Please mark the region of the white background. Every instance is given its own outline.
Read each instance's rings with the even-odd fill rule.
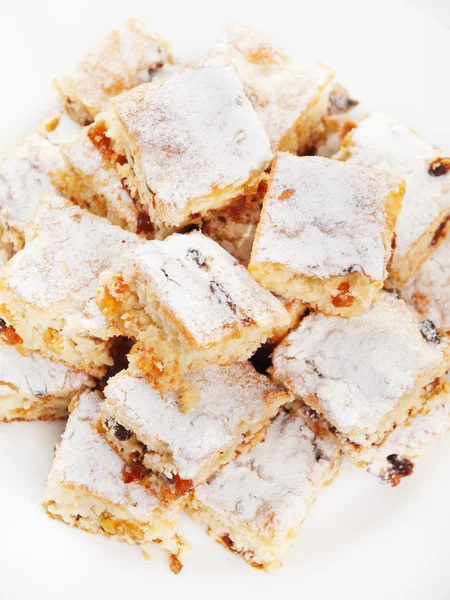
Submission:
[[[428,458],[417,467],[415,475],[395,489],[382,485],[374,478],[349,466],[316,504],[282,570],[271,576],[258,572],[217,545],[186,518],[182,529],[194,547],[180,576],[170,574],[161,551],[155,550],[152,562],[145,562],[137,549],[71,529],[47,518],[39,504],[42,488],[51,463],[53,447],[64,427],[61,423],[0,424],[0,600],[51,600],[61,597],[69,599],[234,598],[277,598],[357,600],[450,600],[450,435],[435,446]],[[64,71],[101,35],[131,15],[142,17],[172,42],[175,53],[183,60],[195,59],[217,38],[224,23],[233,17],[268,32],[301,62],[319,59],[337,69],[342,82],[371,110],[381,111],[401,120],[450,152],[449,30],[413,8],[395,0],[349,1],[204,1],[195,0],[156,2],[79,0],[75,2],[51,1],[28,2],[0,0],[0,53],[1,75],[0,114],[0,152],[6,152],[37,123],[38,118],[48,115],[55,100],[50,85],[53,76]],[[429,9],[440,15],[439,1],[431,2]],[[448,2],[443,1],[442,22],[448,15]]]

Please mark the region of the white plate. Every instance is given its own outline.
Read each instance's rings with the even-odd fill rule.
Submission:
[[[155,550],[152,562],[146,562],[137,549],[97,536],[93,536],[48,519],[39,504],[44,481],[50,467],[53,447],[64,427],[61,423],[19,423],[0,426],[0,596],[1,600],[75,598],[116,599],[215,597],[296,598],[442,600],[450,599],[450,435],[435,446],[410,479],[394,490],[350,465],[317,502],[282,570],[271,577],[254,570],[219,546],[186,518],[182,529],[194,547],[180,576],[171,575],[162,552]],[[449,31],[407,5],[394,0],[366,2],[285,0],[248,2],[227,0],[220,2],[194,0],[157,2],[81,0],[71,3],[58,0],[18,2],[0,2],[0,45],[1,79],[0,114],[0,152],[7,152],[39,119],[50,112],[55,100],[49,84],[53,76],[66,70],[90,43],[131,15],[141,16],[171,41],[179,58],[196,59],[219,34],[223,24],[230,19],[242,20],[271,34],[300,61],[320,59],[336,68],[344,84],[372,111],[384,112],[399,119],[450,152],[449,90]]]

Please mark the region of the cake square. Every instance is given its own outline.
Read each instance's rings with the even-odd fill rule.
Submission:
[[[271,372],[274,379],[282,383],[323,418],[342,442],[367,447],[378,445],[390,431],[403,424],[408,416],[420,411],[429,399],[429,385],[445,374],[449,366],[450,352],[448,343],[428,321],[422,323],[417,314],[403,301],[385,292],[366,314],[349,318],[313,314],[304,318],[297,329],[290,333],[272,354],[273,365]]]
[[[401,288],[418,269],[423,261],[435,250],[447,233],[447,222],[450,216],[450,158],[442,158],[440,150],[422,140],[416,133],[391,119],[379,114],[364,119],[348,134],[335,158],[395,173],[406,181],[406,191],[396,229],[396,247],[387,285],[391,288]]]
[[[359,464],[378,477],[393,486],[398,485],[404,477],[412,475],[414,470],[415,463],[422,459],[428,448],[444,434],[450,427],[450,385],[444,380],[440,380],[439,390],[434,393],[424,408],[416,415],[407,419],[405,423],[394,430],[383,442],[380,446],[359,455]]]
[[[56,196],[44,196],[39,204],[34,221],[29,224],[26,233],[26,246],[11,259],[0,275],[0,317],[9,325],[0,334],[4,341],[31,352],[35,352],[97,377],[102,377],[106,371],[106,366],[113,364],[111,353],[117,334],[108,324],[94,300],[98,285],[98,277],[103,270],[118,268],[122,253],[128,248],[140,242],[140,238]]]
[[[148,241],[126,253],[122,269],[103,273],[101,279],[102,287],[98,296],[99,305],[111,325],[123,334],[138,341],[128,357],[158,390],[178,389],[186,371],[200,369],[209,364],[226,364],[247,359],[271,334],[273,330],[289,321],[289,316],[279,300],[259,286],[244,267],[216,243],[199,232],[187,234],[173,234],[163,241]]]
[[[5,254],[8,259],[24,246],[25,224],[34,217],[37,205],[42,195],[46,193],[57,193],[51,181],[51,174],[61,168],[64,164],[58,144],[47,139],[38,132],[34,132],[18,145],[8,157],[0,160],[0,240],[3,246]]]
[[[105,217],[114,224],[150,239],[155,235],[154,227],[150,220],[148,215],[131,189],[127,186],[126,181],[117,171],[115,164],[117,158],[111,150],[105,138],[98,133],[98,127],[92,125],[81,129],[75,137],[62,146],[61,151],[66,163],[63,169],[54,173],[52,179],[59,192],[65,197],[86,208],[95,214]],[[152,80],[168,77],[181,68],[168,63],[154,73]],[[158,232],[160,237],[166,232],[162,230]]]
[[[314,65],[298,65],[266,35],[238,22],[232,22],[225,29],[221,42],[214,46],[208,56],[225,59],[234,66],[244,86],[245,91],[263,124],[268,136],[273,151],[282,150],[300,154],[309,152],[323,132],[322,117],[326,115],[331,83],[334,74],[332,70],[320,64]]]
[[[282,410],[269,427],[263,441],[216,473],[208,482],[198,486],[189,502],[188,509],[194,520],[206,526],[210,534],[220,543],[256,568],[271,571],[281,566],[281,561],[287,554],[299,528],[307,516],[320,490],[331,482],[340,468],[340,452],[336,444],[322,439],[315,434],[293,407],[289,410]]]
[[[132,18],[119,28],[111,31],[88,51],[70,73],[56,78],[54,83],[65,108],[71,117],[83,125],[92,122],[97,114],[108,107],[111,98],[124,91],[151,80],[156,73],[167,64],[173,62],[167,42],[149,32],[145,24],[140,19]]]
[[[274,162],[252,251],[249,271],[264,287],[276,293],[303,301],[328,314],[347,316],[365,312],[382,289],[392,251],[395,224],[404,191],[403,181],[397,176],[320,157],[298,157],[285,153],[279,153]]]
[[[125,464],[95,429],[101,399],[98,392],[83,392],[71,402],[69,420],[55,455],[52,467],[45,487],[43,504],[50,517],[91,533],[99,533],[145,549],[152,542],[159,543],[171,553],[171,563],[180,570],[181,564],[177,557],[183,548],[183,541],[175,532],[185,502],[181,500],[173,502],[170,507],[162,505],[156,497],[136,482],[127,482]]]
[[[91,377],[78,371],[72,370],[61,364],[49,360],[37,354],[23,355],[15,348],[0,341],[0,421],[27,420],[50,420],[66,418],[68,413],[68,405],[73,396],[84,389],[95,387],[95,382]]]
[[[401,291],[401,296],[416,309],[423,319],[430,319],[437,328],[448,334],[450,330],[450,238],[446,238],[421,266]]]
[[[117,156],[116,163],[119,172],[146,210],[155,226],[181,227],[196,221],[200,215],[226,206],[241,195],[254,196],[272,157],[268,139],[262,124],[245,94],[243,86],[234,68],[227,63],[210,59],[176,74],[170,78],[142,85],[113,99],[110,109],[97,117],[94,135],[107,142],[108,138]]]
[[[130,466],[130,473],[162,499],[169,502],[192,491],[193,487],[205,481],[222,466],[259,440],[281,406],[291,401],[293,397],[289,392],[276,386],[266,377],[256,372],[248,361],[224,367],[213,365],[199,371],[191,372],[188,376],[189,385],[196,390],[199,398],[197,406],[185,414],[179,410],[177,393],[172,392],[160,393],[147,383],[142,374],[133,369],[124,370],[109,380],[104,392],[105,400],[101,406],[99,427],[108,442]]]
[[[55,185],[63,196],[73,199],[94,214],[105,217],[114,224],[136,233],[142,232],[144,220],[150,233],[152,229],[147,213],[141,209],[137,200],[133,200],[131,193],[124,181],[119,175],[114,165],[96,144],[91,135],[92,125],[82,129],[74,139],[62,147],[61,152],[66,162],[63,168],[57,172],[54,177]]]
[[[398,485],[404,478],[414,474],[415,464],[422,459],[429,447],[443,435],[450,427],[450,385],[444,378],[437,378],[423,391],[424,403],[419,412],[413,411],[406,417],[405,421],[389,432],[379,444],[371,446],[359,446],[350,442],[345,442],[337,436],[333,427],[312,409],[300,401],[296,404],[309,426],[315,431],[319,432],[322,437],[340,445],[343,451],[357,466],[365,469],[372,474],[394,487]]]

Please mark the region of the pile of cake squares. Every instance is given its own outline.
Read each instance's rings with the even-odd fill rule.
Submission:
[[[450,389],[445,375],[450,365],[450,159],[407,127],[381,114],[367,114],[338,81],[333,70],[324,64],[299,65],[265,35],[237,22],[228,25],[219,41],[195,64],[184,64],[173,57],[169,45],[135,18],[99,41],[68,74],[55,79],[61,107],[0,162],[0,421],[68,419],[44,491],[43,504],[49,516],[69,525],[136,544],[146,553],[153,542],[167,549],[171,570],[179,573],[188,544],[179,533],[179,517],[184,510],[218,542],[256,568],[270,571],[280,567],[318,493],[336,477],[344,457],[394,487],[413,472],[416,459],[450,427]]]

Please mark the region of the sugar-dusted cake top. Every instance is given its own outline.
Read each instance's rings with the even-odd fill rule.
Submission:
[[[437,176],[429,173],[432,164],[440,155],[439,150],[421,139],[415,132],[385,116],[377,114],[362,120],[350,134],[350,139],[345,142],[344,152],[346,157],[348,151],[351,155],[345,160],[394,173],[402,177],[406,183],[406,190],[396,228],[397,242],[396,255],[404,256],[418,239],[427,232],[443,208],[450,209],[450,172]]]
[[[393,229],[393,216],[387,213],[387,198],[392,192],[401,193],[403,184],[400,177],[321,157],[299,157],[286,153],[279,153],[273,167],[268,191],[265,197],[261,218],[252,253],[252,262],[266,262],[284,266],[296,273],[323,278],[355,272],[360,272],[377,281],[382,281],[386,273],[386,265],[390,255],[390,242],[387,249],[382,236]]]
[[[448,343],[442,339],[425,323],[420,322],[415,312],[402,301],[385,292],[365,315],[350,318],[328,317],[317,313],[304,318],[297,329],[289,334],[273,354],[273,376],[308,403],[308,396],[315,396],[321,411],[332,425],[354,442],[365,445],[367,437],[375,435],[384,418],[399,405],[401,398],[413,389],[419,378],[448,359]]]
[[[194,212],[202,206],[194,200],[222,191],[229,186],[238,186],[243,184],[254,174],[263,170],[268,166],[272,156],[264,129],[245,93],[235,69],[226,63],[211,60],[177,73],[171,78],[140,86],[113,99],[113,107],[125,130],[137,161],[141,166],[146,185],[156,194],[162,220],[168,224],[177,225],[183,221],[186,211]]]
[[[198,231],[188,234],[173,234],[163,241],[150,241],[127,252],[124,278],[128,278],[127,273],[145,286],[148,297],[154,299],[164,307],[165,314],[174,321],[190,343],[202,347],[220,342],[225,338],[245,335],[245,329],[256,327],[269,329],[283,323],[287,316],[281,302],[258,284],[241,264],[215,242]]]
[[[256,372],[248,361],[223,367],[213,365],[202,370],[189,373],[188,380],[199,392],[200,399],[198,404],[186,413],[181,413],[176,393],[169,392],[161,394],[149,385],[139,372],[131,370],[123,371],[109,381],[105,391],[106,403],[110,405],[118,419],[129,423],[140,441],[151,445],[156,441],[165,445],[172,456],[179,475],[186,479],[194,478],[207,463],[212,454],[229,445],[237,434],[238,428],[246,423],[250,429],[264,418],[268,408],[289,402],[292,398],[289,393],[276,387],[267,377]]]
[[[44,193],[57,193],[50,180],[49,174],[63,167],[64,163],[58,147],[53,144],[38,133],[34,133],[29,136],[7,157],[0,161],[0,210],[10,226],[21,232],[24,231],[26,222],[34,217],[38,202]]]
[[[2,293],[8,295],[8,302],[24,303],[39,311],[49,313],[53,319],[62,318],[65,326],[88,330],[94,335],[107,326],[105,320],[94,300],[98,284],[99,274],[104,270],[118,268],[123,252],[141,241],[139,237],[111,224],[105,219],[96,216],[56,196],[44,196],[39,204],[35,219],[26,231],[26,247],[14,256],[3,271],[1,279]]]
[[[0,398],[8,396],[12,393],[17,393],[26,397],[31,396],[42,398],[49,396],[64,396],[86,387],[94,387],[94,379],[86,374],[68,368],[60,363],[52,361],[34,353],[26,356],[17,351],[15,347],[7,345],[0,341]]]
[[[277,150],[282,139],[292,128],[296,122],[317,99],[322,91],[332,79],[333,71],[319,64],[308,66],[298,65],[265,35],[243,24],[235,22],[226,27],[221,42],[215,45],[209,56],[220,56],[232,63],[244,85],[245,90],[264,126],[269,138],[272,150]]]
[[[110,32],[87,52],[75,67],[71,73],[57,78],[55,82],[62,94],[74,101],[81,103],[92,120],[98,112],[106,109],[112,97],[124,91],[151,80],[153,71],[161,68],[170,58],[168,46],[165,42],[149,32],[145,24],[136,18],[132,18],[119,28]]]
[[[269,539],[275,536],[281,538],[294,533],[294,529],[300,525],[307,515],[308,510],[321,484],[330,478],[329,470],[332,462],[337,466],[339,458],[339,452],[336,446],[317,437],[297,414],[281,411],[268,429],[264,441],[252,448],[249,453],[241,456],[221,469],[210,481],[197,487],[195,491],[196,499],[219,515],[222,521],[235,523]]]
[[[107,161],[100,150],[94,144],[89,136],[89,128],[83,128],[75,138],[63,147],[62,152],[67,161],[75,171],[90,187],[92,191],[99,194],[105,198],[110,212],[114,212],[132,231],[136,231],[138,219],[138,210],[128,190],[124,185],[114,165]]]
[[[98,394],[94,392],[83,392],[72,405],[68,422],[60,444],[56,452],[52,468],[49,477],[49,481],[56,480],[63,485],[78,488],[83,488],[93,495],[103,500],[125,509],[131,513],[133,517],[142,520],[151,518],[152,512],[160,507],[158,499],[138,483],[124,483],[122,476],[125,464],[122,460],[95,429],[96,420],[100,406],[100,399]]]
[[[416,274],[410,279],[402,290],[401,295],[407,302],[411,303],[423,318],[432,320],[437,327],[450,332],[450,239],[446,238],[441,244],[422,265]]]

